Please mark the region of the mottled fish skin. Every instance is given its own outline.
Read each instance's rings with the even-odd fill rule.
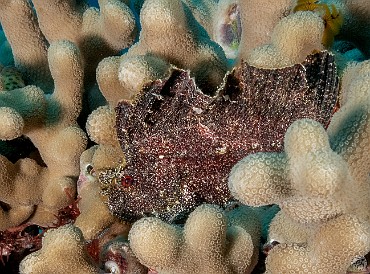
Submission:
[[[171,76],[165,80],[159,80],[146,87],[134,103],[120,102],[116,108],[116,122],[117,132],[127,165],[101,173],[102,192],[107,198],[108,207],[113,214],[124,220],[134,221],[144,216],[156,216],[168,222],[178,222],[201,203],[210,203],[224,206],[232,200],[227,184],[227,178],[232,167],[248,154],[264,151],[282,151],[285,131],[296,119],[307,118],[315,119],[326,126],[331,118],[338,95],[338,81],[333,55],[324,51],[308,56],[304,63],[280,69],[263,69],[254,67],[244,63],[228,74],[223,85],[216,96],[210,97],[198,90],[188,71],[173,69]]]

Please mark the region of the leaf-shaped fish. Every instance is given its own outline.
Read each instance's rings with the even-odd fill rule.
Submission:
[[[198,90],[188,71],[173,69],[171,76],[165,80],[159,80],[146,87],[134,103],[120,102],[116,108],[116,124],[118,137],[128,165],[100,173],[100,180],[110,211],[124,220],[133,221],[143,216],[156,216],[170,222],[176,222],[201,203],[212,203],[224,206],[232,199],[227,184],[227,177],[233,165],[250,153],[262,151],[282,151],[284,133],[293,121],[302,118],[312,118],[327,126],[338,98],[338,80],[333,56],[325,51],[308,56],[304,63],[280,69],[263,69],[254,67],[244,63],[226,76],[224,84],[216,96],[211,97]]]

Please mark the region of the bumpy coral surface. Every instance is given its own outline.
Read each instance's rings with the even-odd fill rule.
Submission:
[[[235,273],[251,273],[257,261],[260,230],[259,220],[252,209],[245,207],[240,207],[225,213],[218,207],[211,205],[202,205],[195,209],[190,215],[183,228],[172,226],[156,218],[144,218],[135,223],[129,234],[130,245],[134,253],[143,264],[155,270],[159,273],[171,273],[175,274],[188,273],[220,274]]]
[[[80,230],[72,225],[68,225],[55,229],[49,230],[45,235],[43,239],[43,245],[42,249],[33,253],[25,258],[20,265],[20,273],[24,274],[31,273],[39,274],[50,273],[69,273],[94,274],[98,273],[99,269],[93,262],[88,254],[85,244],[85,240]]]
[[[114,216],[112,216],[100,197],[100,185],[94,173],[95,171],[93,167],[98,165],[94,163],[94,157],[99,147],[94,145],[93,147],[83,152],[80,159],[81,172],[77,184],[78,199],[78,206],[81,214],[77,218],[75,224],[78,228],[82,230],[84,237],[89,240],[96,238],[100,232],[107,228],[117,221]],[[95,218],[95,216],[99,216],[99,218]]]
[[[121,96],[117,99],[130,99],[133,95],[137,94],[143,85],[149,80],[155,80],[167,75],[169,64],[175,65],[184,69],[189,69],[200,87],[207,87],[208,91],[213,93],[221,83],[227,69],[226,58],[220,46],[210,39],[207,33],[194,18],[188,7],[179,0],[151,0],[144,2],[140,15],[141,31],[139,41],[130,48],[127,53],[119,57],[109,57],[99,64],[97,72],[97,77],[101,90],[107,98]],[[139,87],[138,90],[132,87]]]
[[[85,134],[78,126],[76,120],[80,112],[82,100],[82,72],[79,52],[71,42],[61,41],[50,46],[48,56],[52,74],[55,80],[55,88],[52,96],[46,96],[40,88],[29,84],[23,88],[0,92],[0,111],[4,117],[1,122],[0,139],[5,140],[10,140],[24,135],[28,137],[37,148],[39,157],[21,159],[14,164],[4,157],[0,156],[0,182],[2,189],[0,201],[8,205],[9,210],[1,209],[1,228],[5,229],[12,226],[16,226],[26,221],[30,221],[42,225],[50,225],[55,221],[58,210],[68,205],[70,201],[66,194],[66,190],[73,196],[76,191],[76,186],[72,178],[78,175],[80,169],[75,165],[79,160],[80,155],[85,148],[87,140]]]
[[[277,68],[289,66],[293,64],[300,63],[305,59],[308,54],[323,49],[321,42],[324,29],[324,26],[321,18],[318,14],[309,12],[298,12],[281,19],[272,31],[271,35],[271,39],[268,44],[264,44],[251,50],[249,54],[245,56],[245,60],[252,65],[259,67],[270,68]]]

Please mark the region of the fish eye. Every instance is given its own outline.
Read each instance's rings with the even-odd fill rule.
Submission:
[[[90,164],[89,163],[86,167],[86,170],[89,175],[94,175],[95,173],[95,171],[92,165]]]
[[[121,186],[125,187],[129,187],[133,185],[134,180],[133,179],[130,175],[126,175],[122,177],[121,180]]]

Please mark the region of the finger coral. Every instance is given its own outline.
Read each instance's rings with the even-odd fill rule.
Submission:
[[[300,271],[309,271],[317,273],[343,273],[349,266],[355,256],[365,256],[370,250],[369,210],[370,205],[366,197],[369,192],[369,147],[370,113],[368,81],[369,77],[367,70],[369,63],[365,62],[348,68],[343,79],[344,98],[342,108],[334,115],[326,132],[320,124],[311,120],[301,120],[294,122],[285,135],[284,145],[285,153],[261,153],[248,156],[239,162],[232,170],[229,179],[229,187],[234,196],[244,203],[255,206],[275,203],[281,207],[281,211],[272,222],[270,232],[274,240],[286,244],[273,249],[267,261],[268,273],[296,273]],[[305,265],[300,264],[292,265],[293,257],[288,256],[294,248],[295,260],[306,260],[311,256]],[[336,247],[329,247],[329,243],[325,244],[332,237]],[[328,258],[339,258],[336,263]]]
[[[66,190],[73,195],[77,189],[73,178],[78,176],[79,172],[78,164],[80,155],[85,148],[87,140],[85,134],[79,127],[76,121],[81,108],[82,98],[82,73],[81,62],[78,50],[70,42],[62,41],[51,45],[48,51],[49,62],[52,75],[55,80],[55,89],[51,96],[45,96],[43,91],[36,86],[28,85],[23,88],[0,92],[1,113],[7,118],[2,120],[0,125],[1,129],[0,138],[4,140],[14,139],[22,135],[27,136],[38,149],[42,163],[30,158],[21,159],[14,164],[1,155],[0,183],[3,191],[0,200],[11,208],[5,212],[2,208],[2,215],[9,216],[0,221],[2,229],[18,225],[23,222],[28,221],[49,226],[56,219],[57,211],[66,206],[70,202],[65,192]]]
[[[96,158],[93,157],[98,155],[97,150],[102,149],[98,146],[94,146],[83,152],[80,159],[81,172],[77,184],[78,199],[79,197],[78,205],[80,212],[74,224],[81,230],[86,240],[90,240],[98,237],[100,233],[117,221],[115,217],[111,215],[107,207],[104,203],[100,196],[100,185],[94,172],[98,172],[98,164]],[[99,218],[94,217],[99,215]]]
[[[32,12],[32,7],[29,1],[21,0],[2,0],[0,7],[0,19],[2,27],[9,43],[14,57],[14,62],[16,67],[20,71],[27,82],[31,82],[44,90],[49,90],[52,86],[52,80],[50,72],[48,68],[47,51],[47,42],[45,38],[42,34],[37,22],[37,16]]]
[[[87,141],[84,133],[76,123],[83,104],[82,97],[83,87],[89,92],[94,85],[95,71],[97,64],[103,57],[111,55],[130,45],[135,37],[135,19],[129,8],[122,1],[100,1],[100,9],[90,8],[82,2],[68,1],[44,1],[4,0],[1,5],[0,20],[12,49],[15,64],[26,84],[25,88],[15,89],[1,93],[1,112],[5,119],[1,125],[1,139],[9,140],[22,136],[27,136],[38,150],[41,157],[36,157],[38,162],[32,159],[23,159],[13,165],[6,158],[2,159],[3,166],[2,183],[8,185],[13,180],[16,187],[10,185],[6,187],[1,200],[12,209],[4,213],[13,221],[1,225],[7,227],[27,220],[41,224],[49,224],[55,220],[56,211],[65,206],[70,201],[66,194],[65,189],[73,196],[76,191],[76,182],[79,172],[78,164],[80,155],[85,148]],[[40,176],[38,186],[28,187],[28,191],[22,190],[27,182],[34,182]],[[19,218],[10,217],[12,213],[18,212]],[[67,38],[75,44],[60,41]],[[4,74],[2,85],[8,85]],[[59,195],[50,195],[54,191],[60,191]],[[108,36],[106,29],[111,30]],[[99,54],[92,53],[98,50]],[[32,220],[28,219],[32,214]]]
[[[240,9],[241,24],[242,30],[238,58],[240,61],[244,59],[245,61],[252,50],[266,44],[270,43],[272,31],[277,23],[283,18],[289,14],[291,8],[292,2],[291,0],[268,1],[269,0],[238,0],[237,3]]]
[[[97,72],[98,83],[105,97],[109,98],[113,92],[121,94],[121,98],[129,99],[140,91],[131,88],[138,86],[141,88],[148,80],[154,80],[166,76],[168,64],[176,65],[177,67],[190,70],[200,88],[207,87],[208,91],[213,93],[221,83],[226,71],[226,58],[220,46],[211,40],[206,32],[194,18],[189,9],[184,6],[180,0],[149,0],[144,2],[140,15],[141,31],[139,41],[130,48],[127,53],[119,57],[111,57],[104,60],[100,63]]]
[[[270,251],[266,261],[266,274],[281,273],[285,273],[289,274],[306,272],[309,273],[346,273],[346,271],[355,257],[366,254],[369,250],[370,243],[369,232],[370,227],[352,216],[342,215],[331,220],[319,227],[308,241],[303,245],[288,243],[279,244]]]
[[[159,273],[205,273],[250,273],[256,264],[258,253],[258,243],[260,235],[260,226],[258,217],[254,214],[253,209],[242,207],[237,208],[226,213],[218,207],[210,205],[202,205],[197,208],[190,215],[183,228],[172,226],[156,218],[144,218],[134,223],[129,235],[130,246],[140,262]]]
[[[67,40],[73,43],[79,49],[82,67],[84,72],[83,77],[83,85],[85,90],[83,106],[84,112],[90,112],[94,107],[106,104],[100,92],[97,88],[95,72],[98,63],[105,57],[116,54],[133,43],[136,36],[136,22],[133,14],[126,4],[119,0],[99,0],[99,9],[89,6],[83,1],[76,1],[72,0],[64,1],[51,0],[47,2],[43,1],[13,0],[3,0],[0,6],[0,20],[13,52],[15,65],[23,75],[25,81],[39,87],[46,93],[50,93],[53,88],[53,81],[49,69],[47,55],[48,45],[61,40]]]
[[[29,273],[40,274],[53,273],[57,274],[68,273],[95,274],[99,273],[99,269],[93,262],[88,254],[85,244],[85,240],[80,230],[72,225],[66,225],[56,229],[52,229],[45,233],[43,240],[43,248],[31,254],[23,260],[20,266],[20,273],[25,274]]]
[[[284,67],[301,62],[305,59],[307,55],[315,51],[323,50],[322,41],[321,43],[324,31],[324,25],[322,19],[318,14],[311,12],[297,12],[280,20],[271,33],[271,40],[267,43],[251,50],[248,55],[244,55],[245,60],[252,65],[259,67],[268,68]]]

